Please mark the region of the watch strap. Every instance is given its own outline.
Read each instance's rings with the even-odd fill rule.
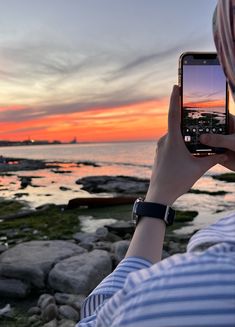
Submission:
[[[144,202],[143,199],[137,199],[134,205],[133,210],[133,214],[135,215],[136,225],[137,225],[141,218],[141,217],[145,217],[156,218],[162,220],[167,224],[165,225],[172,225],[175,217],[175,210],[173,209],[169,206],[161,204],[150,202]]]

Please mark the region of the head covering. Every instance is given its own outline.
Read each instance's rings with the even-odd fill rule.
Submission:
[[[214,39],[217,50],[218,55],[220,62],[223,67],[226,76],[231,90],[235,101],[235,0],[218,0],[218,3],[214,13],[213,20],[213,27]]]

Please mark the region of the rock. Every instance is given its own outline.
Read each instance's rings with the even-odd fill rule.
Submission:
[[[162,259],[164,259],[170,256],[168,252],[163,249],[162,254]]]
[[[42,312],[42,316],[41,314],[42,319],[44,322],[48,322],[52,320],[57,318],[58,314],[58,310],[56,305],[52,303],[50,304],[46,307],[44,309]]]
[[[43,310],[50,304],[55,304],[55,300],[53,296],[52,295],[48,295],[41,303],[40,305],[41,309],[42,310]]]
[[[59,327],[75,327],[74,322],[74,321],[66,319],[62,319],[64,320],[61,320],[58,326]]]
[[[123,241],[120,241],[113,243],[112,247],[113,253],[114,251],[115,259],[116,263],[119,263],[125,256],[130,244],[130,241],[126,240],[121,240]]]
[[[58,325],[57,324],[57,320],[55,319],[43,325],[42,327],[57,327]]]
[[[31,325],[32,324],[40,320],[40,317],[37,315],[31,315],[33,316],[29,317],[28,321]]]
[[[63,191],[71,190],[72,189],[67,187],[61,186],[58,188]]]
[[[8,246],[4,244],[0,244],[0,254],[7,250],[8,248]]]
[[[43,323],[41,320],[37,320],[39,321],[35,321],[32,325],[31,323],[30,327],[41,327]]]
[[[90,161],[78,161],[77,164],[78,167],[85,166],[100,167],[101,167],[101,165],[97,163]]]
[[[37,288],[44,288],[46,277],[53,265],[60,260],[62,260],[76,254],[81,254],[85,252],[85,250],[77,245],[67,241],[56,241],[32,241],[19,244],[7,250],[0,255],[0,275],[12,278],[16,278],[22,280],[26,280]]]
[[[14,195],[16,198],[20,198],[24,196],[29,196],[29,193],[25,193],[21,192],[23,193],[14,193]]]
[[[31,185],[32,178],[30,177],[25,176],[21,177],[18,178],[20,178],[21,186],[22,189],[27,187],[27,186]]]
[[[56,303],[61,305],[65,304],[73,306],[74,303],[76,303],[75,308],[77,311],[78,306],[80,310],[82,304],[84,301],[86,297],[85,295],[78,295],[67,293],[55,293],[54,298],[55,296]]]
[[[87,250],[88,251],[92,251],[94,248],[94,244],[96,243],[90,243],[83,242],[79,243],[79,246]]]
[[[120,237],[124,237],[127,234],[131,234],[131,236],[134,232],[135,228],[132,222],[130,221],[120,221],[109,225],[105,225],[105,226],[108,230],[109,231],[114,233],[120,236]]]
[[[32,315],[40,315],[41,313],[41,309],[37,306],[33,306],[35,307],[31,307],[28,311],[27,314],[31,316]]]
[[[101,227],[97,229],[95,233],[96,236],[101,240],[106,239],[108,236],[108,229],[105,227]]]
[[[1,297],[20,298],[25,298],[30,292],[30,287],[28,283],[15,279],[4,278],[0,278],[0,291]]]
[[[69,292],[75,294],[82,294],[87,295],[92,290],[102,281],[104,277],[111,273],[112,265],[111,259],[109,253],[105,251],[98,250],[94,250],[94,251],[69,258],[62,261],[55,265],[53,269],[50,271],[48,280],[50,287],[61,292]]]
[[[75,321],[76,323],[79,319],[79,315],[77,311],[75,309],[68,305],[63,305],[59,307],[59,312],[64,318]]]
[[[94,243],[93,248],[99,250],[104,250],[109,252],[111,251],[112,243],[110,242],[105,241],[102,241]],[[81,242],[79,245],[81,246]]]
[[[110,193],[133,194],[146,194],[149,184],[149,179],[140,179],[136,177],[122,176],[89,176],[77,180],[75,184],[83,184],[82,188],[90,193]]]
[[[45,294],[40,295],[39,300],[38,298],[37,306],[40,307],[41,307],[43,301],[47,299],[49,297],[51,297],[51,294],[43,293]]]
[[[120,236],[119,238],[117,235],[110,233],[106,227],[101,227],[97,229],[95,233],[99,240],[102,241],[109,241],[114,242],[120,240]]]
[[[41,327],[42,325],[42,321],[40,320],[35,321],[34,323],[30,324],[30,327]]]
[[[55,169],[50,170],[54,173],[59,174],[70,173],[73,171],[67,170],[63,170]]]
[[[95,196],[97,197],[74,198],[68,201],[67,209],[72,209],[80,207],[87,207],[91,208],[109,206],[114,206],[118,205],[131,204],[133,205],[136,199],[136,196],[123,196],[101,197]],[[79,191],[75,191],[73,192],[77,192]]]
[[[9,304],[6,305],[2,308],[0,310],[0,317],[3,316],[7,315],[8,314],[12,311],[11,305]]]
[[[78,242],[87,243],[91,243],[95,242],[99,240],[98,236],[96,236],[96,235],[92,233],[79,232],[75,234],[74,233],[73,238]]]

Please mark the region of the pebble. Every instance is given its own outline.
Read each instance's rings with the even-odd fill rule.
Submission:
[[[71,305],[76,302],[83,303],[86,297],[85,295],[76,295],[68,293],[55,293],[54,298],[55,296],[56,303],[61,305],[66,304]]]
[[[66,319],[62,319],[64,320],[61,320],[59,325],[57,326],[60,327],[75,327],[74,322],[74,321]]]
[[[57,321],[56,319],[53,320],[43,325],[43,327],[57,327],[58,326]]]
[[[81,300],[76,301],[72,303],[71,302],[71,306],[77,310],[79,312],[80,312],[82,305],[86,297],[87,296],[82,296],[81,294]]]
[[[0,244],[0,253],[2,253],[8,249],[8,246],[4,244]]]
[[[40,320],[38,315],[35,314],[33,315],[30,317],[29,317],[28,321],[30,324],[34,324],[32,323],[36,322]]]
[[[52,304],[49,304],[42,312],[42,316],[41,314],[42,319],[44,322],[48,322],[52,320],[57,318],[58,314],[58,310],[56,305],[51,303]]]
[[[94,248],[94,243],[88,242],[83,242],[79,243],[79,245],[80,246],[87,250],[88,251],[92,251]]]
[[[75,309],[68,305],[61,305],[59,309],[59,313],[65,318],[72,320],[76,322],[79,320],[79,315],[77,311]]]
[[[33,315],[37,315],[41,314],[41,309],[39,307],[35,306],[36,307],[32,307],[28,310],[28,314],[31,316]]]
[[[46,308],[49,304],[55,304],[55,300],[53,296],[51,295],[49,296],[48,296],[42,301],[41,306],[40,306],[43,311],[45,307]]]
[[[50,299],[51,295],[52,294],[50,294],[45,293],[41,295],[38,300],[37,305],[39,307],[41,307],[42,302],[49,297]]]
[[[31,327],[41,327],[42,325],[42,321],[40,320],[38,320],[36,321],[29,326]]]
[[[116,262],[117,263],[118,263],[124,258],[130,244],[130,241],[126,240],[123,240],[113,243],[112,248],[115,256]]]

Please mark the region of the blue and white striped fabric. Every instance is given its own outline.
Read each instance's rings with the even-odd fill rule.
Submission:
[[[123,260],[114,271],[101,282],[85,301],[82,310],[82,320],[75,326],[80,327],[161,327],[205,326],[235,327],[235,213],[200,231],[193,236],[188,244],[187,253],[174,255],[154,265],[142,258],[136,257],[130,257]],[[198,251],[207,245],[206,249]]]

